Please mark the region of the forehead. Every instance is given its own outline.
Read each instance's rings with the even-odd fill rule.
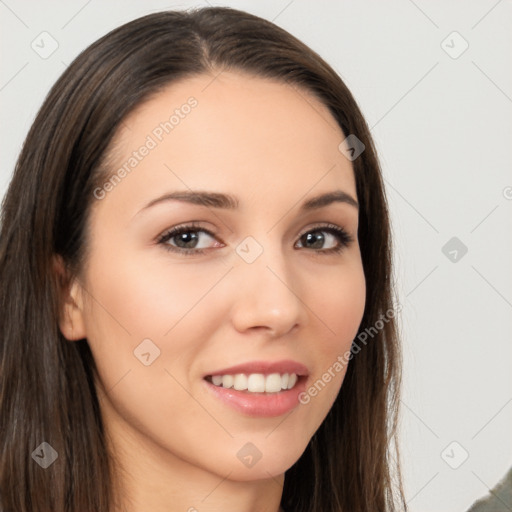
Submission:
[[[337,148],[345,136],[326,106],[311,93],[301,88],[278,81],[230,71],[224,71],[217,75],[198,75],[173,83],[139,106],[123,121],[117,134],[110,169],[114,173],[123,165],[129,173],[125,180],[136,190],[165,187],[220,190],[228,192],[240,185],[244,191],[236,194],[249,196],[268,195],[274,190],[284,189],[297,198],[318,186],[318,189],[341,188],[355,196],[355,183],[351,164]],[[133,156],[133,152],[145,153],[144,157]]]

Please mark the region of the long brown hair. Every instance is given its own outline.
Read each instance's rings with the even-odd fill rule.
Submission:
[[[79,511],[112,512],[115,470],[107,448],[94,381],[95,364],[86,340],[68,342],[58,328],[60,281],[51,264],[55,255],[60,255],[71,275],[80,275],[86,261],[88,243],[87,222],[95,187],[105,181],[109,144],[125,115],[167,85],[194,75],[231,69],[275,79],[314,94],[327,106],[345,135],[354,134],[366,147],[353,163],[360,211],[358,235],[367,287],[367,298],[360,333],[372,327],[376,332],[352,358],[335,404],[298,461],[286,472],[282,500],[284,510],[299,512],[370,512],[405,510],[396,439],[401,359],[397,325],[389,312],[395,308],[388,209],[379,165],[368,127],[350,91],[331,67],[307,46],[269,21],[232,8],[214,8],[161,12],[144,16],[113,30],[83,51],[58,79],[45,100],[27,136],[2,206],[0,245],[0,457],[0,509],[19,512]],[[57,461],[44,470],[30,455],[45,441],[58,453]]]

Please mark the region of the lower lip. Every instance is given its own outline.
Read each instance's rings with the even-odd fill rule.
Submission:
[[[245,391],[238,391],[231,388],[224,388],[213,384],[205,380],[204,381],[208,388],[216,397],[229,406],[240,412],[249,416],[260,417],[276,417],[287,413],[294,409],[299,403],[298,395],[305,390],[306,378],[300,377],[295,385],[292,389],[274,393],[252,393]]]

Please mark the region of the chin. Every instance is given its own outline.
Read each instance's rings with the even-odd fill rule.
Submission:
[[[222,476],[229,474],[229,479],[235,481],[249,481],[262,480],[278,477],[282,475],[295,464],[305,450],[307,443],[300,446],[288,447],[284,449],[267,442],[265,446],[262,440],[260,451],[250,443],[245,444],[237,453],[235,463],[224,458],[225,464],[225,472]],[[219,467],[217,466],[214,471],[219,472]]]

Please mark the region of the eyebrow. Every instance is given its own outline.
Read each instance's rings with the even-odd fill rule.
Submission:
[[[177,191],[168,193],[153,200],[140,210],[137,215],[141,213],[154,205],[169,201],[177,201],[209,207],[230,210],[236,210],[239,206],[238,198],[228,194],[204,191]],[[311,198],[304,202],[299,211],[306,212],[322,208],[334,203],[345,203],[359,210],[359,204],[351,195],[341,190],[337,190],[330,192],[321,194]]]

